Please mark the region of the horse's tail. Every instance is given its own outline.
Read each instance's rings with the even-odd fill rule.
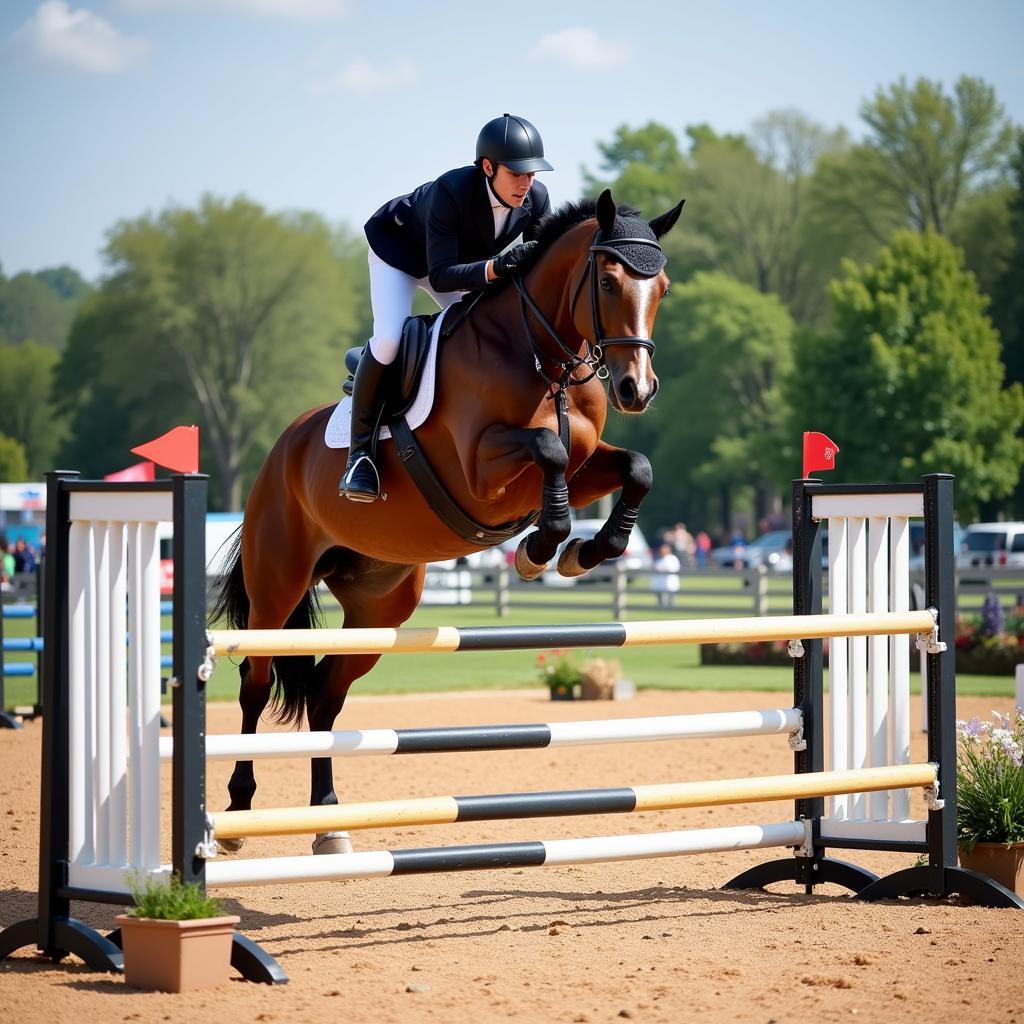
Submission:
[[[250,604],[244,581],[241,554],[241,527],[234,534],[225,560],[230,566],[214,589],[212,606],[209,612],[209,621],[212,625],[223,621],[229,629],[247,629]]]
[[[283,724],[301,725],[306,706],[307,689],[315,683],[315,655],[298,655],[285,657],[275,657],[271,664],[271,680],[273,687],[271,702],[275,720]],[[248,627],[250,603],[244,580],[241,553],[241,529],[234,537],[226,559],[230,567],[214,590],[210,618],[211,623],[222,621],[231,629],[244,629]],[[316,589],[310,588],[288,618],[284,628],[312,628],[322,626],[322,611]],[[248,659],[244,659],[240,667],[240,674],[244,679],[248,666]]]

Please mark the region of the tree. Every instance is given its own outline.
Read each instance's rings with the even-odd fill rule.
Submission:
[[[12,342],[19,343],[30,339],[56,350],[62,350],[72,319],[84,293],[76,289],[72,275],[85,284],[71,268],[64,267],[54,271],[43,271],[37,274],[21,273],[7,280],[0,273],[0,332]]]
[[[1003,360],[1006,366],[1008,381],[1024,382],[1024,130],[1017,135],[1016,149],[1012,163],[1014,182],[1006,207],[1007,233],[1010,243],[998,276],[993,285],[991,313],[992,319],[1000,334]],[[1015,515],[1024,517],[1024,481],[1019,481],[1014,496]]]
[[[62,424],[54,412],[52,401],[53,377],[58,355],[51,349],[29,341],[19,345],[0,342],[0,433],[23,446],[29,475],[39,477],[52,467],[52,459],[62,435]]]
[[[1011,244],[1000,274],[993,287],[992,318],[1001,335],[1002,351],[1009,381],[1024,381],[1024,130],[1018,133],[1012,165],[1014,179],[1012,192],[1007,205],[1008,231]]]
[[[794,110],[772,112],[753,124],[749,138],[716,135],[708,129],[689,132],[693,140],[694,190],[701,200],[692,217],[699,233],[713,241],[714,265],[765,294],[777,294],[800,323],[818,322],[825,310],[825,287],[845,249],[829,249],[808,221],[807,194],[820,158],[845,144],[842,132],[829,132]]]
[[[617,128],[612,142],[596,144],[602,155],[604,176],[595,176],[583,168],[584,189],[587,194],[595,195],[608,186],[612,188],[617,201],[631,204],[649,215],[675,205],[683,194],[688,178],[687,161],[680,149],[677,138],[669,128],[655,122],[649,122],[640,128],[632,129],[624,125]]]
[[[896,226],[948,233],[957,208],[969,193],[990,183],[1002,169],[1013,132],[993,89],[980,78],[960,76],[950,97],[939,83],[920,78],[911,86],[903,78],[862,105],[860,113],[868,128],[864,141],[844,155],[832,157],[824,163],[815,200],[824,206],[818,217],[839,224],[841,230],[862,233],[882,245]]]
[[[644,432],[635,445],[651,455],[656,486],[644,507],[645,524],[662,524],[682,519],[705,524],[715,515],[727,528],[735,498],[751,501],[751,511],[758,519],[775,508],[781,478],[775,453],[785,421],[779,386],[791,363],[792,319],[775,296],[766,296],[720,273],[701,273],[685,284],[674,284],[659,313],[657,335],[661,339],[654,362],[662,388],[650,412],[642,418],[613,421],[612,436],[619,436],[627,424],[635,432]]]
[[[0,482],[23,482],[29,479],[28,468],[24,446],[12,438],[0,433]]]
[[[794,370],[785,387],[791,414],[791,435],[809,425],[827,432],[843,449],[837,476],[852,480],[905,480],[926,472],[950,472],[957,476],[957,503],[961,518],[975,518],[980,505],[1011,493],[1024,462],[1024,443],[1020,436],[1024,415],[1024,393],[1017,384],[1004,388],[997,335],[985,314],[986,299],[978,293],[974,277],[963,269],[962,253],[934,230],[923,234],[905,230],[897,233],[872,264],[845,263],[845,277],[832,283],[835,329],[824,337],[807,332],[797,335]]]
[[[75,358],[81,367],[83,352],[97,361],[88,378],[88,401],[114,393],[122,407],[145,405],[158,390],[184,398],[178,413],[164,421],[163,430],[194,416],[208,447],[222,499],[230,510],[240,508],[244,483],[285,425],[308,407],[339,398],[343,373],[342,351],[351,335],[357,298],[332,248],[331,234],[321,219],[311,214],[270,214],[244,198],[226,202],[207,195],[196,210],[170,207],[157,216],[120,223],[111,234],[105,256],[111,270],[89,312],[91,322]]]
[[[720,269],[764,293],[778,293],[800,322],[818,322],[826,306],[826,284],[845,250],[809,223],[806,199],[818,160],[845,142],[842,132],[830,132],[793,110],[772,112],[754,124],[750,136],[720,135],[704,124],[685,129],[689,147],[685,154],[669,128],[652,123],[638,129],[619,128],[612,143],[599,146],[604,157],[603,169],[615,177],[605,181],[585,172],[586,185],[591,192],[610,184],[617,199],[647,211],[660,209],[687,195],[696,200],[687,207],[685,229],[665,240],[674,279],[685,281],[701,270]]]
[[[1005,272],[1015,244],[1015,238],[1011,224],[1011,203],[1014,193],[1014,187],[1008,182],[999,181],[968,196],[959,206],[951,221],[949,236],[954,243],[964,251],[965,265],[977,278],[979,290],[984,294],[993,295],[1002,276]],[[997,328],[996,314],[993,308],[992,316]]]

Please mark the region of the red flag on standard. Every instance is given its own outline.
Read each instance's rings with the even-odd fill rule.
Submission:
[[[128,482],[151,481],[155,479],[155,467],[151,461],[141,462],[104,476],[104,480],[111,481]]]
[[[163,467],[182,473],[197,473],[199,469],[199,426],[179,426],[149,442],[131,449],[133,453],[148,459]]]
[[[830,471],[835,469],[835,462],[836,456],[840,450],[838,446],[825,435],[819,432],[809,431],[803,433],[803,477],[808,478],[814,471]]]

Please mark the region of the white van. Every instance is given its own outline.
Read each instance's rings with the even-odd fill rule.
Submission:
[[[1024,568],[1024,522],[1002,522],[973,524],[965,530],[957,559],[957,567],[961,569],[1001,567]]]
[[[206,517],[206,544],[207,576],[217,577],[224,574],[228,569],[227,558],[233,546],[232,541],[235,533],[242,523],[242,513],[208,513]],[[172,523],[158,523],[157,535],[160,546],[160,559],[161,593],[166,596],[172,593],[173,587]]]

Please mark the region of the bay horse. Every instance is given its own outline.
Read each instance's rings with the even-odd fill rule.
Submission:
[[[624,551],[640,505],[653,483],[648,458],[601,441],[608,403],[623,413],[643,413],[659,388],[652,364],[654,319],[669,284],[659,240],[677,221],[683,202],[649,223],[629,207],[617,207],[607,189],[598,199],[565,204],[539,226],[535,262],[519,281],[485,296],[439,348],[435,406],[415,435],[452,499],[476,522],[494,528],[540,509],[535,529],[520,543],[515,566],[527,579],[539,576],[571,530],[570,507],[583,507],[621,488],[609,520],[593,539],[568,546],[557,565],[564,575],[579,575]],[[304,628],[316,624],[318,609],[315,587],[322,580],[344,610],[344,627],[398,627],[412,615],[421,596],[426,563],[462,556],[479,548],[443,525],[403,467],[395,443],[380,443],[377,456],[388,499],[365,505],[339,498],[336,485],[347,451],[327,448],[323,438],[332,405],[302,414],[278,439],[253,483],[233,557],[212,609],[212,620],[226,619],[232,628]],[[253,733],[273,693],[279,720],[300,725],[304,711],[311,731],[332,730],[352,683],[372,669],[380,654],[328,656],[250,657],[240,663],[241,733]],[[229,779],[230,810],[250,810],[256,787],[252,761],[239,761]],[[310,805],[336,805],[331,758],[312,759]],[[317,835],[313,852],[349,852],[352,848],[343,832]],[[558,432],[566,413],[570,434],[568,451]],[[590,301],[579,301],[588,285]]]

